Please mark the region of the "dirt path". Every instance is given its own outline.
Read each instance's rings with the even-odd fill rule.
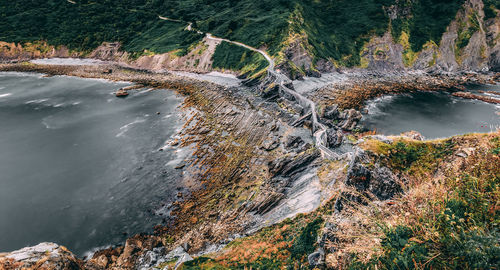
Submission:
[[[316,108],[316,104],[311,100],[305,97],[296,91],[287,87],[286,85],[291,85],[291,80],[286,76],[275,69],[275,61],[264,51],[245,44],[240,42],[230,40],[213,36],[211,33],[204,33],[192,27],[192,23],[188,23],[186,30],[191,31],[196,31],[201,34],[205,34],[207,39],[221,42],[224,41],[247,49],[259,53],[267,60],[269,64],[267,68],[268,75],[274,77],[276,82],[280,86],[280,90],[286,93],[286,94],[294,96],[298,103],[303,107],[309,111],[304,113],[304,115],[311,113],[312,129],[315,144],[322,153],[323,157],[334,159],[339,158],[339,155],[330,150],[326,145],[326,135],[327,127],[318,121],[318,118]],[[159,16],[160,19],[165,20],[180,22],[179,20],[170,19],[166,17]]]

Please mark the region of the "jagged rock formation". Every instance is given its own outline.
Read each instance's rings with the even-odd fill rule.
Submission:
[[[495,71],[499,70],[500,54],[500,47],[498,39],[500,20],[499,16],[485,20],[483,0],[467,0],[443,34],[439,44],[432,42],[425,44],[421,51],[413,52],[408,42],[408,34],[403,32],[399,40],[395,40],[389,31],[381,37],[375,37],[366,45],[362,53],[362,67],[377,71],[384,71],[389,70],[396,71],[406,69],[425,70],[435,72],[478,71]],[[409,16],[410,10],[394,6],[388,11],[392,20],[402,17]]]

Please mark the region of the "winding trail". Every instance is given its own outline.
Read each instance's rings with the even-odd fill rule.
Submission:
[[[188,23],[186,30],[191,31],[195,31],[201,34],[205,34],[206,38],[212,40],[221,42],[224,41],[247,49],[259,53],[267,60],[269,64],[267,68],[268,76],[273,77],[275,81],[280,87],[280,91],[289,96],[293,96],[300,106],[308,110],[303,114],[305,115],[311,112],[312,130],[312,134],[314,138],[315,145],[321,152],[324,157],[332,159],[338,159],[340,156],[336,153],[330,150],[326,145],[327,138],[326,137],[327,127],[318,121],[316,105],[313,101],[305,97],[296,91],[286,86],[292,84],[292,81],[285,75],[275,69],[276,66],[274,60],[264,51],[245,44],[240,42],[230,40],[213,36],[211,33],[204,33],[198,30],[196,30],[192,27],[192,23]],[[159,19],[173,21],[180,21],[160,16]]]
[[[288,95],[293,96],[300,105],[308,110],[305,114],[311,113],[312,129],[315,144],[321,152],[323,156],[332,159],[340,158],[338,154],[330,150],[326,145],[326,135],[327,127],[318,121],[316,105],[313,101],[286,86],[287,85],[291,85],[292,81],[285,75],[276,70],[274,60],[264,51],[239,42],[233,41],[226,39],[216,37],[209,33],[207,33],[205,38],[217,41],[224,41],[259,53],[267,60],[269,64],[267,68],[268,75],[274,77],[276,82],[280,85],[280,90]]]

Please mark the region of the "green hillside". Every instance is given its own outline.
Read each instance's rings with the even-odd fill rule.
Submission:
[[[396,19],[392,24],[393,34],[397,36],[404,30],[410,33],[410,41],[413,49],[418,51],[429,39],[437,43],[447,26],[465,0],[361,0],[357,1],[343,0],[171,0],[133,0],[129,1],[107,0],[98,1],[84,0],[67,1],[63,0],[15,0],[0,3],[0,41],[20,42],[44,40],[53,45],[65,45],[72,49],[87,51],[96,47],[103,41],[122,42],[124,49],[131,52],[147,50],[158,53],[187,48],[201,39],[202,35],[184,30],[187,22],[193,22],[193,26],[202,31],[257,47],[266,47],[270,55],[277,55],[290,35],[295,34],[306,35],[315,59],[330,59],[342,65],[349,66],[360,64],[359,53],[364,44],[372,35],[381,35],[389,29],[389,18],[385,8],[397,3],[410,10],[410,16]],[[159,15],[182,21],[178,22],[159,20]],[[496,2],[489,0],[486,9],[491,12],[488,8]]]

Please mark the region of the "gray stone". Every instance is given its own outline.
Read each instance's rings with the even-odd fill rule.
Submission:
[[[320,266],[324,264],[324,260],[325,256],[323,249],[319,248],[321,249],[319,249],[313,253],[311,253],[308,257],[309,266],[312,268]]]

